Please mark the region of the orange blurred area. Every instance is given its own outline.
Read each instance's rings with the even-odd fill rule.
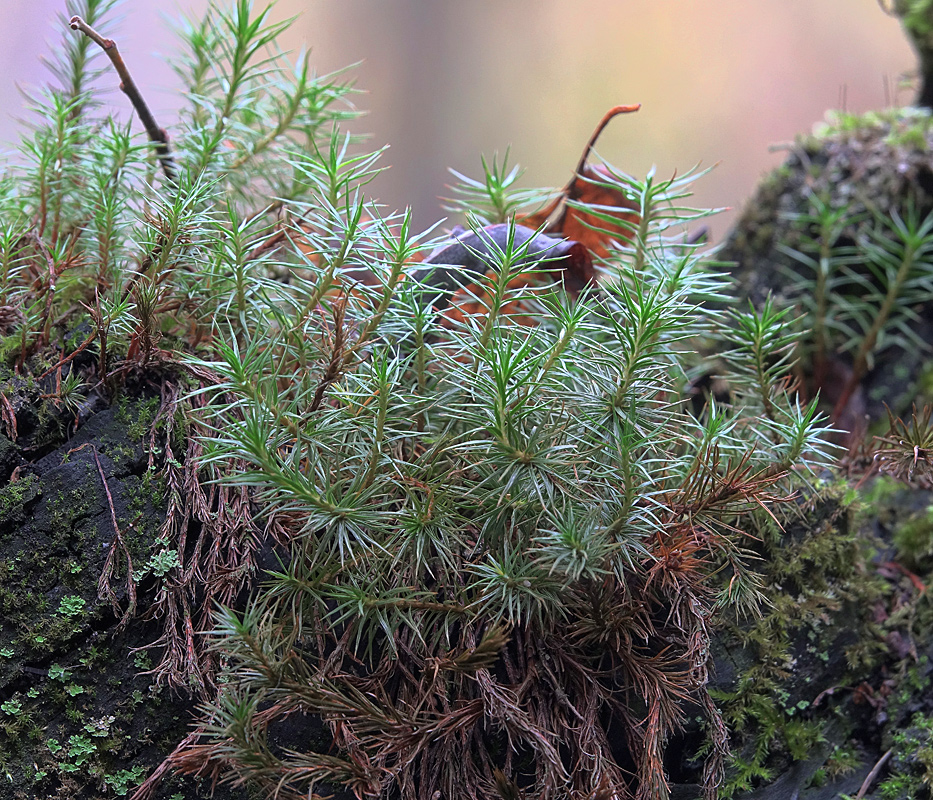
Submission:
[[[511,148],[511,160],[526,167],[525,186],[566,185],[591,129],[607,109],[621,103],[642,103],[642,111],[615,120],[600,140],[596,152],[620,168],[639,176],[656,164],[661,177],[702,164],[717,167],[697,184],[697,205],[741,207],[763,172],[780,163],[784,155],[768,148],[808,131],[833,107],[859,112],[912,101],[912,92],[897,88],[901,74],[914,68],[914,57],[895,20],[886,15],[876,0],[652,0],[532,0],[454,2],[442,0],[279,0],[272,13],[275,19],[302,14],[283,43],[289,48],[310,47],[320,73],[361,61],[350,73],[361,90],[356,104],[370,113],[350,126],[355,133],[369,133],[371,146],[392,145],[383,162],[391,168],[370,185],[373,195],[393,209],[411,204],[417,227],[426,227],[444,214],[437,197],[447,194],[448,166],[473,177],[481,174],[480,157]],[[64,11],[64,0],[1,0],[0,15],[0,142],[12,142],[23,110],[16,85],[38,84],[50,79],[38,59],[66,28],[55,17]],[[206,0],[160,3],[149,0],[129,0],[118,7],[123,19],[114,38],[161,124],[169,128],[179,101],[169,63],[174,44],[168,20],[180,13],[202,14]],[[736,211],[712,220],[714,238],[724,234]],[[112,101],[125,117],[131,112],[115,83]]]

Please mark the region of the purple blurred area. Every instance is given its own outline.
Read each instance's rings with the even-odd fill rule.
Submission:
[[[511,159],[525,167],[526,186],[564,185],[595,122],[614,104],[642,103],[641,112],[614,120],[600,141],[597,151],[614,165],[639,176],[655,164],[661,177],[699,165],[718,166],[697,184],[697,205],[741,207],[763,172],[780,163],[784,155],[768,149],[812,128],[833,107],[858,112],[911,102],[912,92],[897,89],[901,75],[914,68],[914,58],[896,20],[887,16],[876,0],[652,0],[472,0],[279,0],[272,13],[275,19],[301,14],[283,43],[289,48],[311,47],[319,73],[363,62],[350,73],[361,90],[355,104],[370,113],[352,125],[353,132],[369,132],[371,146],[392,145],[383,162],[392,168],[370,185],[374,195],[391,208],[411,205],[420,228],[443,216],[438,199],[451,179],[447,167],[475,176],[481,172],[480,157],[511,148]],[[16,85],[37,85],[50,79],[39,58],[64,33],[55,16],[64,12],[64,0],[0,0],[0,142],[14,141],[24,104]],[[168,62],[174,46],[169,20],[182,12],[200,16],[207,1],[167,2],[128,0],[119,9],[123,19],[114,38],[161,124],[169,127],[180,100]],[[736,213],[732,211],[712,220],[714,236],[721,236]],[[111,100],[125,117],[130,110],[115,87]]]

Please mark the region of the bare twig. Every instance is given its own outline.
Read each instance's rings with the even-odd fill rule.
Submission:
[[[301,226],[305,222],[308,212],[306,212],[295,219],[290,227],[282,227],[262,241],[247,253],[244,260],[248,262],[255,260],[276,248],[291,237],[293,233],[301,234]],[[250,221],[264,214],[279,212],[282,205],[281,201],[275,201],[252,217]]]
[[[284,229],[280,229],[251,250],[245,257],[246,262],[253,261],[268,252],[274,249],[288,238],[288,231]]]
[[[875,779],[884,765],[892,755],[894,749],[890,749],[884,753],[866,777],[861,786],[854,800],[860,800],[865,797]]]
[[[56,364],[48,369],[36,379],[41,380],[57,370],[59,371],[82,352],[97,338],[98,332],[95,330],[90,334],[78,348],[69,355],[60,359]]]
[[[176,184],[176,173],[174,161],[170,151],[168,135],[157,123],[131,76],[114,41],[101,35],[79,16],[75,15],[70,19],[70,25],[73,30],[78,30],[99,45],[111,61],[121,80],[120,88],[130,100],[151,141],[155,143],[157,154],[165,176],[172,184]]]

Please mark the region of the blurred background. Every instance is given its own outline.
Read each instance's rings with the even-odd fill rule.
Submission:
[[[798,132],[809,132],[833,107],[858,112],[912,102],[912,91],[898,88],[901,76],[914,68],[914,57],[895,19],[886,15],[877,0],[641,0],[279,0],[272,11],[275,19],[301,14],[284,42],[290,48],[309,47],[321,74],[359,62],[349,73],[361,91],[355,104],[369,113],[350,128],[369,135],[372,147],[391,145],[383,163],[392,167],[371,185],[373,195],[392,208],[412,205],[417,226],[426,227],[444,215],[438,200],[451,180],[447,167],[478,178],[481,173],[480,154],[490,156],[511,146],[511,161],[525,167],[524,186],[561,186],[568,180],[591,130],[606,110],[616,104],[642,103],[642,111],[615,119],[600,140],[597,151],[617,167],[641,176],[654,164],[662,177],[700,165],[717,167],[697,184],[697,205],[733,208],[711,222],[715,239],[722,236],[764,172],[780,163],[785,154],[772,146],[789,143]],[[0,141],[5,147],[16,138],[23,103],[17,87],[49,81],[39,57],[61,37],[65,0],[0,0]],[[114,38],[161,125],[169,127],[180,101],[169,64],[173,46],[171,19],[204,13],[208,0],[127,0]],[[112,101],[128,116],[129,104],[116,89]]]

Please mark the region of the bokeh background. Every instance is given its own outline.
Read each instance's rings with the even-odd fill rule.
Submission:
[[[290,48],[311,47],[319,73],[360,62],[350,73],[361,91],[355,104],[369,113],[351,126],[355,133],[369,132],[372,147],[391,144],[384,163],[392,167],[372,185],[372,193],[392,209],[412,205],[417,225],[425,227],[444,215],[438,200],[451,180],[447,167],[478,177],[481,157],[511,148],[511,159],[525,167],[525,186],[564,185],[594,124],[612,105],[641,102],[641,112],[616,119],[599,142],[598,152],[621,169],[640,176],[654,164],[662,176],[700,164],[717,167],[697,185],[696,204],[734,209],[712,221],[714,236],[721,237],[763,173],[783,160],[778,147],[823,119],[827,110],[840,107],[856,112],[910,102],[913,93],[900,87],[901,76],[914,68],[914,57],[895,20],[875,0],[422,0],[279,0],[272,11],[275,19],[301,14],[284,43]],[[40,84],[50,79],[39,58],[62,35],[64,0],[0,0],[0,143],[15,141],[23,102],[16,85]],[[162,125],[169,126],[179,102],[170,62],[173,46],[170,22],[180,14],[202,15],[208,0],[127,0],[120,8],[122,19],[115,39]],[[128,114],[128,102],[115,90],[112,102]]]

